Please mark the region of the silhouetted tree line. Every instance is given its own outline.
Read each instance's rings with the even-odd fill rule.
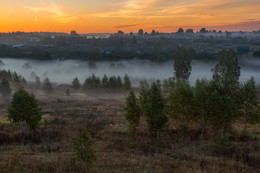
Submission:
[[[26,82],[25,78],[21,75],[20,75],[15,72],[13,72],[9,70],[0,70],[0,80],[6,79],[7,80],[11,82],[18,83],[16,84],[21,83],[26,83]]]
[[[93,74],[93,75],[85,79],[84,83],[81,85],[78,79],[79,78],[74,78],[72,84],[72,88],[76,89],[80,89],[82,87],[84,89],[91,89],[102,88],[119,89],[130,89],[131,87],[131,82],[129,77],[126,73],[125,75],[123,79],[123,81],[120,76],[115,76],[107,77],[107,75],[105,74],[102,79],[101,79]]]
[[[45,50],[42,48],[30,47],[22,48],[14,47],[10,47],[3,45],[0,44],[0,57],[5,57],[22,58],[27,58],[43,60],[50,60],[51,58],[51,53],[49,51]]]

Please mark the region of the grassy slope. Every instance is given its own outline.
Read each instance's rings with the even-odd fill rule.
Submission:
[[[79,91],[72,91],[72,97],[65,96],[66,87],[57,89],[51,95],[47,95],[43,92],[30,87],[30,90],[35,93],[44,112],[42,124],[34,143],[29,143],[25,140],[20,138],[18,126],[13,125],[6,121],[6,110],[8,103],[1,106],[0,111],[0,172],[85,172],[84,167],[82,163],[75,158],[71,144],[70,139],[77,133],[80,128],[87,128],[96,141],[96,147],[97,161],[95,166],[92,171],[95,172],[260,172],[260,125],[250,126],[249,130],[252,137],[248,139],[241,138],[239,134],[243,126],[237,125],[235,128],[238,132],[231,137],[232,141],[232,146],[226,151],[219,152],[215,150],[214,143],[210,138],[210,131],[204,140],[199,140],[199,132],[195,130],[190,130],[188,134],[182,136],[181,132],[169,128],[160,134],[160,140],[156,140],[150,137],[146,129],[144,117],[138,130],[138,136],[135,140],[130,138],[127,127],[128,127],[123,115],[124,109],[124,98],[127,93],[123,91],[89,91],[86,93]]]

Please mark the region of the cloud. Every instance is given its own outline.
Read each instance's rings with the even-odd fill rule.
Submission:
[[[136,24],[129,24],[127,25],[121,25],[115,26],[112,28],[118,29],[123,28],[127,28],[139,26]]]
[[[78,18],[79,17],[73,16],[71,16],[67,15],[61,11],[60,11],[58,7],[54,6],[48,7],[40,8],[25,6],[23,7],[25,8],[38,13],[43,12],[48,12],[54,14],[50,17],[53,19],[59,22],[66,23],[68,23]]]

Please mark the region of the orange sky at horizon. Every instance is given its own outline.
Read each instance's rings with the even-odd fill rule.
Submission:
[[[126,32],[136,32],[141,28],[148,32],[154,29],[163,32],[176,32],[179,27],[186,29],[191,27],[196,31],[203,27],[210,29],[239,31],[241,30],[245,31],[260,30],[260,1],[258,0],[193,0],[109,0],[96,0],[95,2],[86,0],[39,0],[36,2],[32,0],[10,0],[1,4],[0,9],[0,32],[11,32],[15,31],[36,32],[42,31],[45,32],[65,32],[69,33],[71,30],[75,30],[79,33],[113,33],[119,30]]]

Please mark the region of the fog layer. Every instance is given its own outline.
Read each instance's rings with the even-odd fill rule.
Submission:
[[[164,63],[159,64],[141,60],[119,61],[114,62],[108,61],[96,62],[96,68],[89,68],[88,62],[84,61],[75,60],[57,61],[42,61],[21,59],[3,58],[1,59],[5,65],[1,66],[0,69],[4,69],[8,70],[15,71],[25,77],[27,81],[35,81],[35,79],[31,77],[31,73],[34,72],[43,80],[47,76],[52,82],[59,83],[71,83],[74,77],[78,77],[81,82],[84,82],[85,79],[93,74],[97,76],[103,77],[105,73],[108,77],[114,75],[123,77],[127,73],[130,77],[136,87],[140,80],[146,79],[150,81],[158,79],[162,80],[173,76],[173,61],[169,61]],[[241,67],[241,75],[240,79],[242,82],[249,79],[252,75],[255,79],[257,84],[260,85],[260,63],[259,59],[240,59]],[[190,78],[190,83],[193,85],[198,78],[204,78],[209,79],[213,76],[211,70],[214,66],[216,62],[210,62],[192,61],[192,72]],[[28,63],[27,66],[23,64]]]

